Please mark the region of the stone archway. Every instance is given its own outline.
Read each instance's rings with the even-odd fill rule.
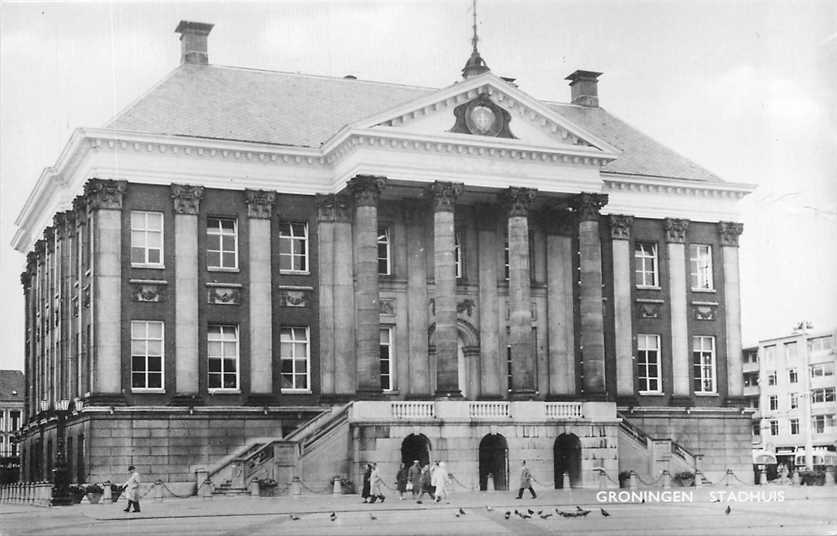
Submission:
[[[554,473],[555,489],[563,489],[563,474],[568,473],[571,487],[576,487],[580,485],[581,469],[581,444],[579,439],[576,435],[564,433],[558,436],[554,444]]]
[[[480,353],[479,332],[472,324],[462,319],[457,319],[457,353],[458,385],[463,397],[474,398],[479,395],[479,374],[478,365]],[[431,386],[431,392],[436,392],[435,322],[428,327],[428,351],[430,358]]]
[[[508,445],[504,436],[500,434],[494,434],[490,433],[483,437],[479,446],[479,466],[478,470],[480,490],[485,491],[488,489],[488,474],[493,475],[494,486],[494,490],[508,490],[508,476],[509,471],[508,464]]]
[[[420,464],[424,466],[430,463],[431,442],[424,434],[410,434],[402,441],[401,450],[401,460],[407,467],[411,466],[414,460],[419,460]]]

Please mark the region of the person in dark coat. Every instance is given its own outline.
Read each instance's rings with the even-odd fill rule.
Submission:
[[[400,500],[404,500],[404,494],[406,490],[407,486],[408,478],[408,470],[406,464],[402,463],[398,472],[396,476],[396,483],[400,498]]]
[[[414,460],[413,465],[409,468],[408,473],[408,479],[409,485],[413,488],[411,489],[413,498],[417,497],[421,491],[422,484],[421,479],[422,469],[419,460]]]
[[[370,480],[372,472],[372,468],[371,464],[367,464],[366,467],[363,478],[362,497],[364,503],[369,503],[371,494],[370,491]]]
[[[420,493],[418,497],[419,502],[421,500],[425,493],[429,495],[432,498],[434,494],[434,489],[432,485],[431,478],[431,465],[429,464],[423,467],[421,471],[420,480],[421,483],[420,488]]]

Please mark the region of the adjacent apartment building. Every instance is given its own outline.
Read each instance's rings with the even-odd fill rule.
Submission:
[[[753,187],[725,181],[618,119],[599,104],[597,72],[578,70],[569,75],[570,102],[560,103],[563,91],[539,100],[490,70],[474,45],[458,80],[443,88],[212,65],[206,44],[213,25],[183,21],[178,25],[181,65],[102,128],[77,128],[57,162],[43,172],[20,213],[14,246],[28,257],[22,279],[26,302],[26,409],[23,445],[25,478],[45,478],[60,445],[74,480],[112,479],[132,463],[148,478],[190,484],[198,473],[238,484],[263,474],[284,482],[296,475],[314,487],[339,473],[359,481],[364,462],[373,461],[393,477],[401,461],[440,459],[470,488],[507,487],[510,471],[525,458],[539,477],[560,486],[565,472],[574,486],[597,486],[598,471],[645,470],[658,455],[649,438],[667,439],[666,453],[691,470],[699,457],[710,480],[733,468],[746,479],[750,464],[750,419],[739,410],[744,401],[741,355],[737,202]],[[63,400],[71,400],[64,438],[59,436],[53,409]]]
[[[761,437],[761,447],[776,454],[778,461],[793,467],[794,453],[817,449],[837,450],[837,403],[834,392],[837,388],[835,338],[835,332],[812,332],[801,330],[786,336],[760,341],[758,349],[759,357]]]

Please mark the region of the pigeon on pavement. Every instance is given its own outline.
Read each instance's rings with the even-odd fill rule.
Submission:
[[[541,514],[538,516],[542,519],[546,519],[550,518],[553,514],[551,513],[547,513],[545,514]]]
[[[300,517],[295,515],[296,514],[291,513],[290,515],[290,519],[296,521],[301,519]]]
[[[610,513],[603,508],[600,508],[602,516],[605,517],[609,517],[610,515]]]
[[[534,515],[535,513],[532,509],[528,509],[527,511],[530,515]]]
[[[725,514],[728,515],[731,513],[731,508],[728,504],[725,510]]]
[[[370,513],[370,519],[374,521],[375,520],[377,520],[377,518],[374,514]]]
[[[504,515],[505,519],[508,520],[510,518],[511,512],[507,511],[506,511]]]
[[[330,519],[332,522],[336,521],[337,517],[336,512],[333,511],[330,515]]]
[[[460,507],[459,510],[459,514],[464,515],[466,515],[466,513],[463,508]]]

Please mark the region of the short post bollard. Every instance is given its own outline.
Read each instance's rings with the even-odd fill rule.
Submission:
[[[608,489],[607,488],[607,476],[604,470],[604,469],[599,468],[597,469],[598,473],[598,486],[600,490]]]
[[[488,491],[495,491],[495,486],[494,477],[493,473],[489,473],[487,476],[487,480],[486,489]]]
[[[759,485],[766,485],[767,483],[767,473],[766,469],[762,468],[760,471],[759,478]]]
[[[563,489],[571,489],[571,481],[568,472],[564,472],[562,476],[562,485]]]
[[[669,471],[667,470],[663,470],[662,474],[663,480],[663,488],[666,489],[670,489],[671,487],[671,475]]]
[[[794,470],[792,477],[792,485],[797,486],[801,485],[801,478],[798,470]]]
[[[154,482],[155,492],[155,500],[158,502],[162,502],[164,497],[164,484],[162,480],[159,479]]]
[[[112,496],[112,491],[110,482],[104,482],[103,485],[103,496],[99,504],[108,505],[113,503]]]
[[[833,466],[826,467],[825,484],[828,485],[835,485],[835,467]]]
[[[628,481],[628,486],[629,490],[636,490],[638,486],[638,479],[637,475],[635,471],[631,470],[630,473]]]
[[[703,474],[698,470],[695,471],[694,486],[697,487],[702,487],[703,483]]]
[[[332,494],[335,495],[341,495],[342,493],[342,477],[338,475],[334,477],[333,481],[333,485]]]
[[[295,476],[289,484],[289,495],[294,496],[302,496],[302,483],[299,477]]]

